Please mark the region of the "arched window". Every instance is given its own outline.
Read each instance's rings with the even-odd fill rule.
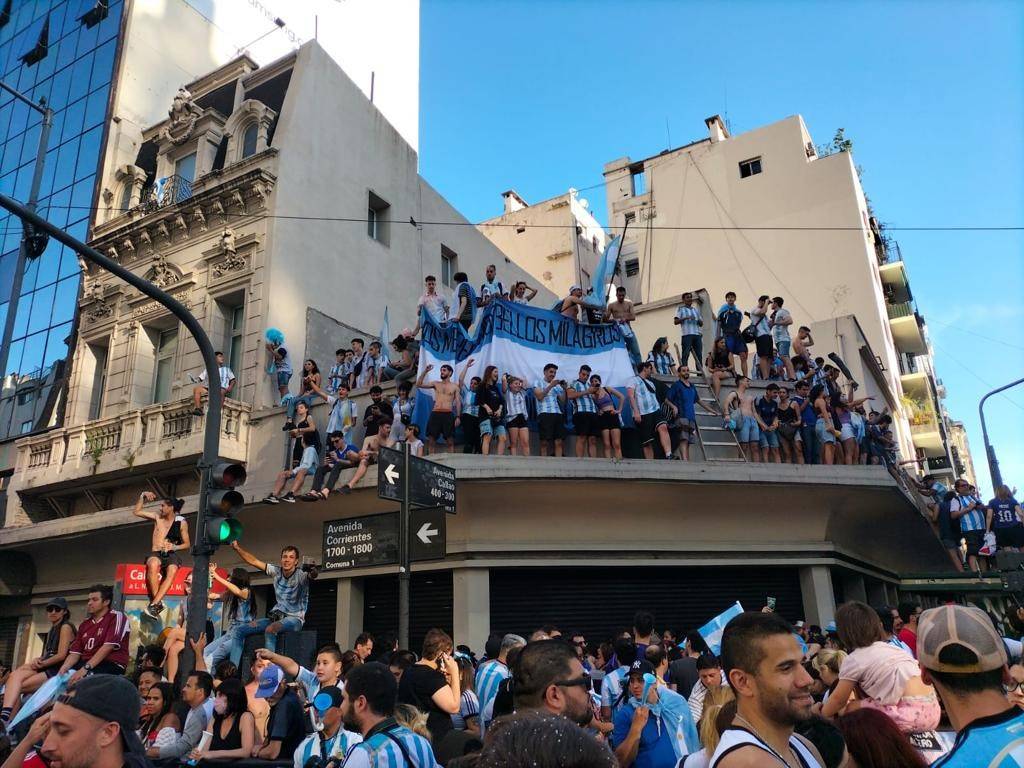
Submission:
[[[131,182],[125,182],[122,187],[121,194],[118,206],[118,211],[124,212],[129,210],[131,202],[132,190],[132,186]]]
[[[258,123],[253,122],[244,130],[242,145],[242,159],[256,154],[256,150],[258,134]]]

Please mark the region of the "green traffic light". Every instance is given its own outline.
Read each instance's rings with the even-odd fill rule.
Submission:
[[[211,543],[218,544],[229,544],[240,539],[242,535],[242,525],[237,519],[231,518],[216,518],[211,520],[209,528]]]

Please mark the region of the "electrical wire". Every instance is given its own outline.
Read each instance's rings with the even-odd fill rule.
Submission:
[[[944,356],[962,368],[968,373],[991,390],[997,388],[997,386],[986,380],[976,373],[973,368],[964,363],[949,353],[943,348],[938,345],[932,339],[932,346]],[[1024,412],[1024,406],[1011,399],[1004,393],[998,395],[1020,410]]]
[[[1024,351],[1024,347],[978,333],[956,325],[932,318],[927,321],[930,324],[935,323],[944,327],[964,333],[997,344],[1001,346]]]

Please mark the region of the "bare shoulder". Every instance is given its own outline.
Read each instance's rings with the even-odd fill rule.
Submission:
[[[765,759],[771,756],[763,749],[753,745],[735,747],[715,763],[716,768],[763,768],[765,764]]]

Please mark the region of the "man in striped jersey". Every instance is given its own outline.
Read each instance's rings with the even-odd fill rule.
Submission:
[[[654,459],[654,442],[657,437],[661,450],[660,458],[671,459],[671,443],[666,420],[661,408],[654,383],[649,380],[653,369],[653,363],[645,362],[637,366],[637,374],[627,385],[627,394],[633,417],[639,432],[645,458]]]
[[[521,636],[514,634],[506,634],[502,639],[497,658],[484,662],[476,671],[475,686],[481,713],[485,712],[496,696],[503,680],[507,679],[510,675],[507,661],[509,652],[514,648],[523,646],[527,643]],[[482,716],[481,721],[481,736],[485,730],[487,723]]]
[[[393,716],[397,695],[398,685],[388,668],[379,662],[372,662],[354,667],[347,675],[341,708],[342,719],[346,729],[362,734],[364,740],[347,751],[344,768],[439,768],[429,741],[397,723]]]
[[[590,385],[591,366],[584,364],[579,369],[578,379],[573,381],[566,393],[568,399],[572,401],[574,405],[573,423],[575,435],[575,452],[577,457],[597,457],[597,439],[600,434],[600,429],[594,395],[598,393],[599,388]]]
[[[620,666],[604,676],[601,687],[601,717],[605,722],[614,722],[614,716],[622,705],[622,693],[628,673],[637,656],[637,649],[631,637],[625,636],[617,639],[614,646],[615,658]]]
[[[978,558],[979,550],[983,543],[986,526],[985,506],[977,499],[970,495],[970,486],[968,482],[959,478],[954,485],[955,497],[950,500],[950,516],[952,520],[959,520],[962,533],[967,545],[968,565],[971,571],[978,571],[982,568]]]
[[[549,362],[543,369],[543,379],[534,382],[533,389],[537,404],[539,444],[541,456],[549,456],[549,445],[554,456],[561,457],[563,453],[564,426],[563,422],[562,407],[566,399],[565,381],[556,379],[558,365]]]

